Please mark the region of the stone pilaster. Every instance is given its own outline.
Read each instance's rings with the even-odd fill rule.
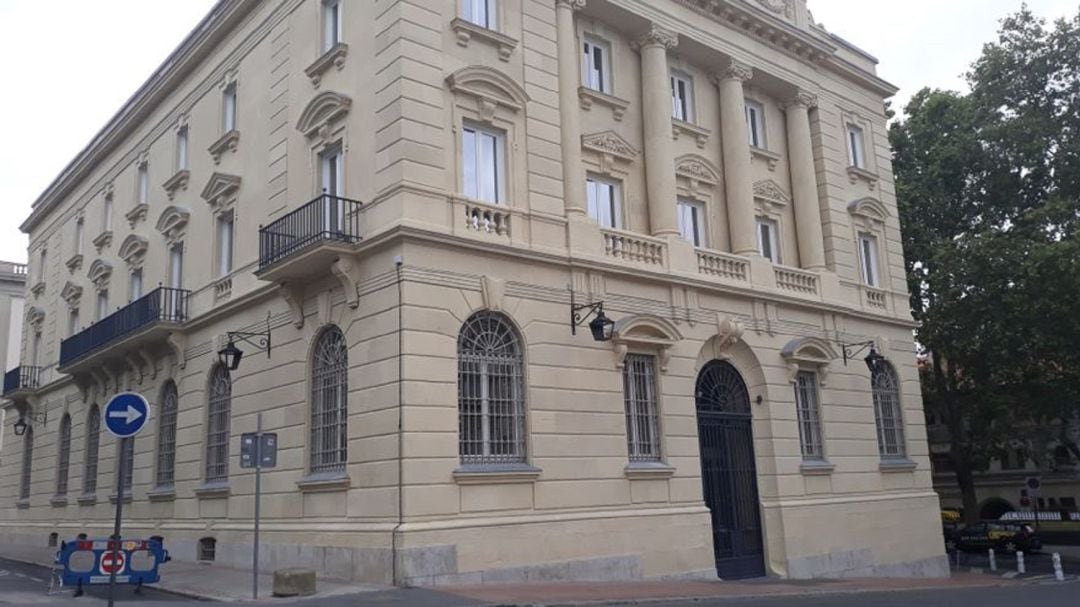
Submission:
[[[826,269],[822,225],[809,119],[809,109],[818,105],[816,96],[800,90],[785,106],[793,204],[800,261],[803,268],[820,271]]]
[[[655,236],[677,236],[676,188],[672,131],[672,112],[667,50],[675,47],[678,42],[677,34],[653,24],[646,33],[639,38],[637,45],[641,55],[643,117],[648,205],[651,233]]]
[[[582,217],[587,213],[585,194],[585,176],[581,148],[581,125],[578,96],[578,89],[580,85],[580,54],[574,26],[574,12],[585,7],[585,0],[556,0],[557,43],[559,94],[559,109],[560,113],[564,206],[567,215]]]
[[[743,83],[752,78],[753,72],[750,67],[733,59],[725,69],[715,74],[713,78],[719,89],[721,116],[721,141],[722,145],[726,203],[732,252],[741,255],[757,254],[751,161],[745,114],[745,100]]]

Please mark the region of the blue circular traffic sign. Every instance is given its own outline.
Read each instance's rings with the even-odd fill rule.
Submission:
[[[130,392],[115,394],[107,403],[104,410],[104,420],[106,428],[110,433],[119,438],[127,438],[135,435],[144,427],[149,417],[149,405],[146,399],[141,394]]]

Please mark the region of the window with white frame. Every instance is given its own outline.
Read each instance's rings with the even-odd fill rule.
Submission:
[[[330,326],[323,331],[315,344],[311,369],[311,414],[310,469],[311,473],[330,472],[343,472],[347,462],[348,422],[348,366],[347,343],[341,330],[335,326]]]
[[[677,210],[679,230],[682,238],[697,247],[707,247],[707,232],[705,216],[705,205],[700,202],[683,199],[679,199],[677,203]]]
[[[57,471],[55,493],[57,497],[64,497],[68,492],[68,486],[70,465],[71,447],[71,418],[69,414],[65,413],[60,422],[58,440]]]
[[[103,202],[102,215],[102,232],[111,231],[112,227],[113,205],[113,201],[111,196],[106,196]]]
[[[98,463],[100,440],[100,412],[98,407],[95,403],[90,409],[87,415],[85,442],[85,453],[83,483],[83,495],[93,495],[97,490]]]
[[[658,412],[656,374],[656,356],[641,354],[628,354],[625,358],[623,370],[624,397],[629,461],[657,461],[661,460],[658,424]]]
[[[342,23],[341,14],[343,1],[339,0],[323,0],[322,7],[323,41],[323,50],[324,52],[329,50],[341,42],[342,28]]]
[[[227,212],[220,215],[216,218],[217,228],[217,250],[216,255],[218,262],[217,272],[219,277],[226,276],[232,272],[233,256],[234,222],[234,216],[232,212]]]
[[[757,217],[757,233],[758,249],[760,254],[767,259],[776,264],[781,264],[781,259],[778,236],[779,233],[777,221],[764,217]]]
[[[464,195],[474,199],[494,204],[503,204],[505,196],[505,176],[506,172],[505,153],[505,133],[499,130],[483,128],[475,125],[466,124],[463,130],[462,143],[462,162]]]
[[[184,254],[183,243],[174,243],[169,250],[169,287],[173,289],[183,289],[183,260]]]
[[[41,350],[42,334],[40,330],[34,330],[32,335],[31,352],[30,352],[32,364],[34,366],[40,366],[40,358]]]
[[[459,454],[463,465],[519,464],[526,462],[524,359],[522,345],[517,333],[508,321],[497,313],[481,312],[470,317],[463,326],[458,337]]]
[[[481,27],[493,30],[497,30],[497,13],[496,15],[497,4],[496,0],[463,0],[463,18],[468,21]]]
[[[858,237],[859,254],[863,280],[866,285],[872,287],[880,287],[880,281],[877,242],[876,237],[870,234],[860,233]]]
[[[227,368],[219,364],[214,367],[210,375],[205,448],[205,482],[210,483],[227,481],[229,470],[229,438],[231,415],[231,378]]]
[[[604,179],[590,174],[587,178],[587,198],[588,214],[603,227],[612,228],[622,228],[622,209],[621,187],[618,182]]]
[[[34,429],[28,426],[23,437],[22,467],[21,472],[19,496],[19,500],[29,500],[31,491],[31,477],[33,461],[33,439]]]
[[[178,410],[178,394],[175,382],[169,379],[162,388],[161,403],[159,410],[159,422],[157,441],[157,455],[155,473],[155,486],[161,488],[174,486],[175,478],[176,437]]]
[[[79,255],[83,254],[84,246],[84,221],[81,217],[76,220],[74,239],[75,253]]]
[[[142,297],[143,291],[143,276],[141,268],[133,268],[129,274],[129,301],[134,301]]]
[[[108,291],[104,289],[97,291],[96,320],[100,321],[108,315],[108,308],[109,304],[108,295]]]
[[[320,188],[322,193],[332,196],[342,196],[344,192],[344,172],[342,147],[339,142],[326,147],[319,155],[320,171]]]
[[[672,90],[673,118],[687,122],[693,122],[693,80],[689,75],[683,72],[673,70],[670,76],[671,88]]]
[[[79,331],[80,315],[79,308],[75,307],[69,310],[68,321],[68,337],[75,335]]]
[[[180,171],[188,169],[188,126],[183,126],[177,129],[176,146],[176,170]]]
[[[144,163],[139,164],[137,171],[137,203],[141,205],[144,204],[148,204],[149,190],[149,182],[148,163]]]
[[[847,124],[847,134],[850,166],[862,169],[866,169],[864,146],[864,133],[862,128],[853,124]]]
[[[804,460],[819,460],[824,459],[824,454],[817,375],[810,371],[801,371],[796,374],[795,391],[795,399],[802,456]]]
[[[584,43],[583,68],[582,72],[583,86],[604,93],[611,94],[611,47],[609,43],[591,36],[585,36]]]
[[[880,456],[884,459],[906,457],[906,447],[902,414],[900,403],[899,384],[895,373],[890,366],[882,361],[871,374],[872,394]]]
[[[765,124],[764,107],[758,102],[747,100],[745,103],[745,108],[748,131],[749,142],[752,147],[764,149],[767,147]]]
[[[236,83],[232,82],[225,87],[223,94],[223,132],[227,133],[237,129],[237,108],[238,96]]]

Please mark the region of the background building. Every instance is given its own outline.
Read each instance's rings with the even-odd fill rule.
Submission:
[[[0,344],[3,364],[0,370],[7,370],[18,365],[22,343],[22,332],[27,268],[26,264],[0,261]],[[3,454],[3,444],[7,428],[4,423],[10,402],[0,398],[0,454]],[[5,376],[5,392],[9,378]]]
[[[263,476],[265,568],[304,563],[336,577],[418,584],[548,579],[948,574],[928,458],[883,107],[895,88],[875,76],[875,59],[815,25],[801,0],[482,0],[276,1],[223,0],[41,197],[22,228],[30,234],[31,282],[27,329],[42,379],[18,403],[48,418],[5,447],[0,483],[0,533],[5,541],[42,542],[49,532],[107,534],[114,499],[129,499],[127,533],[165,535],[175,558],[249,563],[253,475],[237,465],[238,436],[255,428],[256,412],[280,438],[279,467]],[[101,429],[100,406],[120,388],[147,393],[154,405],[153,426],[134,440],[131,495],[115,495],[117,443]],[[230,330],[272,333],[271,355],[247,349],[238,370],[223,368],[216,355]],[[571,329],[573,304],[600,304],[615,324],[607,342]],[[886,357],[870,372],[861,360],[870,344]]]

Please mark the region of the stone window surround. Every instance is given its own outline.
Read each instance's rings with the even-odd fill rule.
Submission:
[[[677,200],[681,199],[702,204],[704,208],[704,239],[707,246],[698,248],[718,250],[718,245],[724,241],[716,237],[720,231],[716,226],[718,203],[715,193],[719,184],[719,172],[705,157],[688,154],[676,158],[676,188]]]
[[[891,283],[891,273],[889,269],[889,259],[886,223],[890,215],[887,207],[875,197],[863,197],[849,203],[848,210],[851,221],[851,235],[853,246],[853,269],[856,275],[856,281],[861,290],[891,291],[888,287]],[[878,276],[878,286],[874,287],[865,284],[862,267],[859,235],[863,233],[874,236],[877,242]]]
[[[619,229],[632,231],[630,209],[632,200],[637,200],[636,196],[642,195],[632,185],[631,168],[640,153],[614,131],[604,131],[604,132],[582,135],[582,159],[584,166],[586,179],[590,175],[618,183],[619,187],[622,225]]]
[[[819,426],[822,445],[827,444],[826,430],[825,389],[831,364],[837,357],[835,350],[826,340],[815,337],[804,337],[791,340],[782,348],[780,355],[787,366],[787,380],[794,387],[799,372],[812,372],[816,375]],[[803,460],[800,464],[800,472],[805,475],[830,475],[836,466],[827,460],[827,450],[821,460]]]
[[[841,148],[844,152],[844,159],[845,171],[849,177],[849,181],[853,185],[861,181],[865,182],[870,191],[875,190],[879,179],[874,144],[874,132],[872,123],[861,115],[858,111],[841,106],[839,107],[840,113],[839,135],[843,144]],[[850,159],[850,143],[848,139],[848,128],[850,124],[861,129],[863,138],[863,157],[865,166],[860,168],[851,165]]]
[[[631,102],[618,96],[619,86],[619,72],[618,59],[628,46],[618,31],[608,28],[604,23],[588,18],[579,18],[575,20],[578,55],[577,64],[580,70],[584,70],[584,60],[580,52],[586,37],[594,38],[607,44],[610,54],[608,58],[608,92],[602,92],[585,86],[581,76],[577,79],[580,84],[578,91],[581,109],[588,111],[596,104],[604,105],[612,109],[614,121],[621,121]]]

